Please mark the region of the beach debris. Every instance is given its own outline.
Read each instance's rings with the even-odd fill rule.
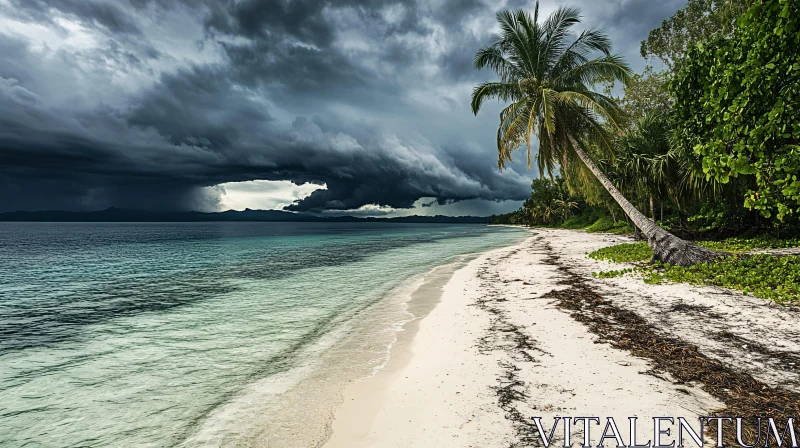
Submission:
[[[751,376],[700,352],[697,346],[677,338],[660,334],[643,318],[634,312],[617,306],[611,301],[596,293],[583,277],[576,274],[551,252],[548,262],[558,267],[564,278],[560,283],[570,288],[551,291],[545,295],[557,300],[557,306],[569,312],[572,318],[586,325],[590,331],[599,337],[596,342],[608,343],[613,347],[628,351],[635,356],[649,359],[653,367],[646,373],[653,374],[660,372],[668,374],[674,384],[695,384],[725,404],[725,408],[712,411],[709,416],[740,416],[753,423],[757,417],[766,415],[782,420],[800,415],[800,394],[778,387],[772,387],[757,380]],[[758,429],[753,425],[744,425],[742,432],[747,440],[757,440]],[[736,445],[733,433],[724,433],[726,447]],[[736,338],[733,334],[727,333],[723,337]],[[782,355],[788,358],[797,354],[787,354]],[[715,437],[713,426],[709,432]],[[744,346],[753,345],[746,342]]]
[[[550,354],[538,347],[535,340],[526,335],[519,327],[510,323],[506,311],[499,306],[497,301],[484,297],[477,300],[476,305],[493,316],[486,335],[480,338],[477,349],[481,353],[487,353],[498,350],[506,351],[514,362],[537,362],[532,353]],[[519,367],[512,362],[500,361],[499,364],[504,372],[498,380],[498,385],[494,389],[497,394],[499,407],[504,411],[505,418],[513,423],[515,438],[512,448],[534,446],[541,446],[535,426],[525,411],[518,409],[518,404],[526,404],[528,397],[528,385],[518,377]],[[507,287],[488,271],[488,267],[484,266],[477,273],[487,291],[494,291],[499,287]],[[519,249],[502,254],[499,259],[510,257],[520,251]],[[488,293],[492,297],[499,294],[499,290],[496,294]]]

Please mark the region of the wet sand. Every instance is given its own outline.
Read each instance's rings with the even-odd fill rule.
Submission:
[[[714,388],[702,381],[677,381],[668,362],[633,345],[617,344],[613,339],[631,323],[602,320],[623,314],[656,339],[697,349],[697,355],[738,375],[750,375],[766,390],[779,387],[791,394],[798,392],[798,371],[786,363],[798,354],[800,315],[758,299],[722,289],[681,284],[647,285],[639,278],[594,279],[590,273],[620,267],[587,258],[588,251],[629,240],[625,237],[560,230],[536,230],[522,244],[487,252],[452,273],[442,271],[424,283],[408,306],[417,319],[407,323],[392,351],[390,362],[376,375],[350,383],[345,390],[343,403],[336,412],[331,435],[324,447],[503,447],[532,445],[539,440],[530,417],[540,416],[548,429],[555,416],[588,416],[615,417],[624,440],[628,440],[627,418],[634,415],[644,421],[656,416],[681,416],[691,421],[726,406]],[[583,308],[581,293],[591,294],[598,306]],[[582,433],[573,429],[575,443]]]

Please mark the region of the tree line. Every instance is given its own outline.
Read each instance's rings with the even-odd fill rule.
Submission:
[[[477,115],[484,101],[493,97],[505,103],[497,133],[498,165],[503,169],[516,149],[525,148],[529,167],[534,159],[541,177],[533,182],[531,196],[519,211],[491,218],[496,223],[573,226],[586,225],[592,219],[629,225],[644,236],[658,260],[680,265],[709,260],[720,255],[687,241],[705,232],[734,236],[753,229],[789,232],[797,231],[800,202],[800,24],[800,0],[690,0],[685,7],[666,20],[642,42],[641,53],[652,65],[641,73],[633,73],[623,58],[612,53],[611,42],[601,30],[587,30],[572,38],[572,28],[581,22],[576,8],[560,8],[545,20],[539,20],[538,3],[532,15],[524,11],[502,11],[496,16],[501,30],[494,43],[477,51],[475,67],[492,69],[500,79],[478,85],[473,91],[472,108]],[[531,139],[539,147],[532,159]]]

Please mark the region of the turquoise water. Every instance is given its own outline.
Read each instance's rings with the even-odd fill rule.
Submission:
[[[512,244],[525,236],[515,229],[468,225],[281,223],[0,223],[0,447],[72,446],[293,446],[285,429],[298,424],[298,415],[309,420],[300,427],[317,428],[328,417],[339,383],[380,367],[404,314],[401,306],[411,284],[435,266],[453,262],[463,255]]]

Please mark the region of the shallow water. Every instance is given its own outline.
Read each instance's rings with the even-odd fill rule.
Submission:
[[[0,446],[297,446],[324,438],[324,426],[341,383],[381,368],[400,325],[410,317],[403,304],[423,274],[436,266],[457,261],[463,255],[511,244],[525,236],[519,230],[475,225],[443,225],[354,223],[0,223]]]

